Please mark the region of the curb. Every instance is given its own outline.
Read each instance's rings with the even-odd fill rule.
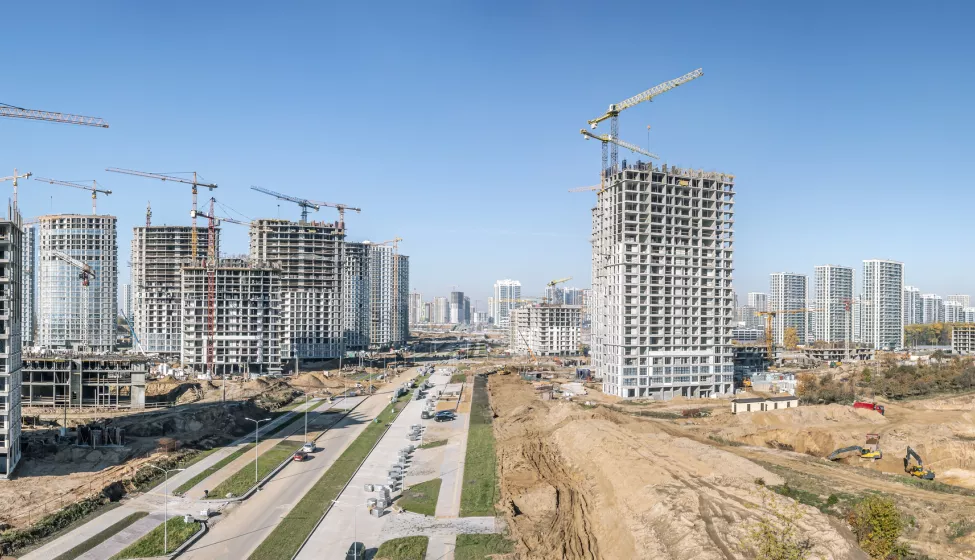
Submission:
[[[178,557],[207,533],[208,529],[208,521],[201,521],[201,529],[186,541],[178,548],[167,557],[171,559]]]
[[[216,500],[208,500],[202,502],[208,504],[225,504],[242,502],[250,498],[256,491],[260,489],[289,464],[292,462],[292,457],[290,456],[276,467],[255,485],[242,495],[233,498]],[[327,433],[334,426],[340,422],[366,400],[364,399],[352,407],[346,410],[343,415],[324,430],[312,441],[316,441]]]
[[[338,496],[342,495],[351,483],[355,476],[370,457],[372,453],[392,427],[393,421],[386,426],[386,428],[366,455],[363,460],[352,474],[348,481],[339,492]],[[335,506],[333,501],[328,506],[312,530],[303,541],[296,552],[290,559],[295,560],[300,554],[303,549],[330,511]],[[407,404],[410,404],[408,399]],[[395,418],[398,419],[399,415]]]

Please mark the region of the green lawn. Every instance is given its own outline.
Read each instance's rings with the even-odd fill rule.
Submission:
[[[460,517],[489,516],[496,516],[495,505],[498,499],[495,446],[495,442],[492,427],[492,413],[489,406],[485,376],[476,376],[474,386],[465,462],[460,511]]]
[[[154,557],[164,555],[164,526],[162,523],[149,533],[111,558],[113,560]],[[167,523],[168,527],[168,549],[170,553],[199,531],[201,523],[197,522],[185,523],[182,516],[177,516],[169,519]]]
[[[136,512],[124,518],[80,544],[54,558],[54,560],[73,560],[82,555],[103,542],[140,519],[148,515],[148,512]]]
[[[385,408],[379,415],[380,423],[371,422],[269,535],[251,555],[249,560],[290,560],[314,528],[330,504],[339,494],[365,459],[386,429],[386,423],[392,422],[409,401],[409,393]]]
[[[486,560],[490,555],[499,554],[505,554],[513,551],[513,542],[507,539],[503,535],[497,534],[461,534],[456,536],[456,546],[454,550],[454,560]]]
[[[182,494],[198,484],[211,475],[220,470],[237,459],[246,452],[251,450],[255,444],[248,444],[244,446],[205,470],[177,488],[172,492],[175,494]]]
[[[375,560],[424,560],[428,544],[428,537],[424,536],[411,536],[393,539],[383,543],[380,547],[375,557]]]
[[[452,383],[464,383],[466,380],[466,374],[462,373],[457,373],[452,375],[449,382]]]
[[[250,462],[212,490],[209,494],[216,498],[223,498],[230,492],[235,496],[241,496],[256,484],[255,477],[255,469],[254,460]],[[256,481],[260,480],[268,474],[301,447],[301,442],[285,440],[279,443],[259,456],[257,462],[258,463]]]
[[[448,443],[446,439],[438,440],[427,442],[419,446],[418,449],[425,449],[439,447],[447,444]]]
[[[432,480],[411,486],[409,489],[405,490],[397,502],[404,510],[410,511],[424,515],[434,516],[442,481],[439,477]]]

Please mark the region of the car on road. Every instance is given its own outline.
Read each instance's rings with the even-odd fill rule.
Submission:
[[[349,548],[345,556],[346,560],[365,560],[365,555],[366,549],[364,544],[360,542],[354,542]]]
[[[315,452],[316,448],[316,446],[314,442],[307,442],[302,446],[301,451],[302,451],[306,453],[311,453]]]
[[[436,414],[435,419],[436,422],[452,421],[456,418],[456,414],[451,411],[441,411]]]
[[[293,460],[296,462],[300,462],[304,461],[308,458],[308,454],[304,451],[300,450],[295,452],[293,456]]]

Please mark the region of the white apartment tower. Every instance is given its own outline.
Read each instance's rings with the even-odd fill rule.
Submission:
[[[815,267],[814,279],[815,283],[815,308],[814,335],[816,340],[830,342],[849,341],[852,328],[852,303],[854,287],[854,268],[834,265],[822,265]]]
[[[807,276],[803,274],[781,272],[770,274],[770,291],[768,305],[768,310],[778,312],[773,321],[773,337],[774,343],[780,345],[784,344],[785,331],[790,328],[795,328],[799,344],[805,343],[807,336],[807,312],[802,310],[807,309]]]
[[[85,348],[96,351],[109,351],[114,348],[118,303],[116,217],[101,215],[49,215],[38,218],[39,234],[39,260],[38,291],[39,325],[37,344],[49,348]],[[66,256],[91,268],[94,274],[84,282],[80,277],[80,270],[61,256]]]
[[[521,284],[518,280],[505,279],[499,280],[494,284],[494,294],[491,312],[494,321],[494,325],[501,328],[507,329],[510,310],[518,306],[521,298]]]
[[[131,283],[121,284],[120,297],[120,313],[129,320],[131,320],[132,306],[132,292]]]
[[[524,307],[511,310],[508,336],[510,352],[517,355],[558,356],[577,355],[579,351],[581,331],[581,305],[555,305],[545,304]]]
[[[345,242],[344,252],[343,283],[343,294],[344,306],[342,318],[346,350],[364,350],[369,347],[371,314],[369,265],[367,244],[351,242]]]
[[[598,193],[592,213],[592,332],[593,366],[605,393],[625,398],[651,398],[665,401],[675,396],[702,397],[732,393],[733,367],[731,340],[734,317],[732,278],[734,194],[732,175],[664,166],[658,167],[638,162],[611,175],[606,189]]]
[[[345,231],[340,223],[314,222],[296,222],[280,219],[258,219],[250,223],[250,260],[280,269],[281,281],[281,360],[322,360],[340,357],[345,348],[343,315],[342,272]]]
[[[371,314],[369,329],[371,347],[376,348],[400,346],[407,341],[409,334],[409,261],[407,256],[394,254],[393,248],[386,245],[368,244],[368,252]]]
[[[923,309],[920,291],[918,288],[911,286],[905,286],[903,297],[903,313],[905,325],[919,324],[923,323]]]
[[[0,337],[0,478],[10,478],[20,459],[22,358],[21,334],[22,308],[21,303],[23,274],[22,267],[23,250],[22,241],[24,233],[20,215],[16,207],[8,207],[8,218],[0,221],[0,277],[5,280],[0,286],[0,331],[4,336]]]
[[[148,226],[133,228],[133,238],[131,244],[131,275],[132,307],[130,316],[135,334],[145,352],[174,357],[181,353],[182,320],[181,266],[193,264],[194,246],[196,247],[196,263],[205,258],[208,253],[209,234],[206,227],[197,227],[194,237],[194,228],[187,226]],[[219,255],[219,228],[214,241]]]
[[[902,263],[888,260],[873,259],[863,261],[863,281],[861,329],[862,342],[871,345],[876,349],[889,349],[904,348],[904,317],[903,312],[904,272]]]
[[[965,314],[963,305],[958,301],[946,301],[943,306],[944,314],[943,322],[948,323],[961,323],[965,321]]]
[[[944,317],[944,304],[941,296],[934,294],[923,294],[921,297],[921,304],[922,310],[921,323],[926,324],[932,324],[942,322]]]
[[[948,295],[945,300],[947,302],[956,302],[962,305],[962,307],[970,307],[971,303],[971,299],[969,295],[961,295],[958,294],[954,295]]]
[[[409,296],[409,323],[411,327],[417,325],[422,321],[423,307],[422,294],[416,291],[412,291]]]
[[[449,295],[450,315],[449,322],[452,324],[463,324],[467,322],[465,317],[464,302],[464,292],[454,291]]]
[[[432,321],[434,324],[443,325],[449,323],[449,302],[447,298],[442,296],[438,296],[434,298],[433,305],[433,317]]]
[[[28,225],[23,228],[22,241],[22,323],[21,327],[22,335],[22,347],[29,347],[34,345],[37,315],[36,294],[36,257],[37,229],[35,225]]]
[[[766,293],[758,292],[749,292],[747,295],[747,305],[758,311],[768,311],[768,296]]]

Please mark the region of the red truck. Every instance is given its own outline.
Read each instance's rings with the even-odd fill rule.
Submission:
[[[875,403],[856,401],[852,404],[854,408],[870,409],[878,412],[882,415],[885,415],[885,410],[884,406]]]

